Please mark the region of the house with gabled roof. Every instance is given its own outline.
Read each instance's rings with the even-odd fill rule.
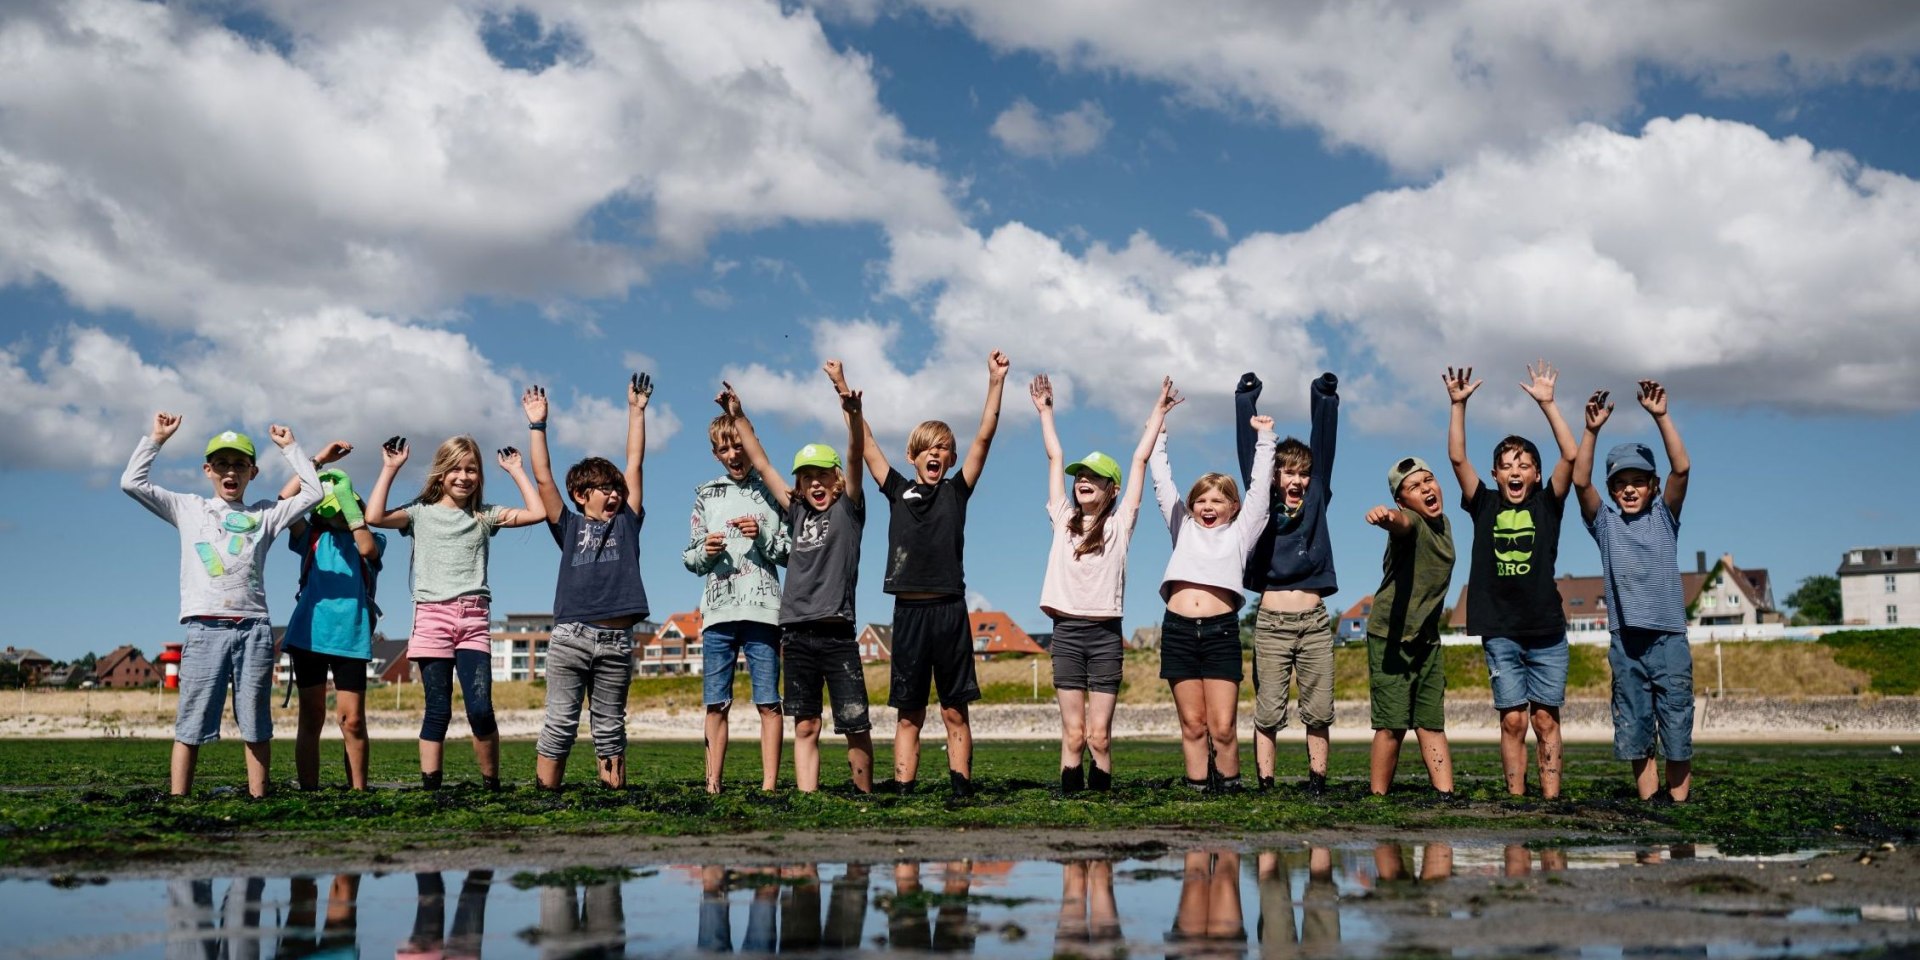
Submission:
[[[1336,638],[1341,642],[1364,640],[1374,598],[1373,593],[1362,597],[1341,614],[1336,629]]]
[[[891,660],[891,625],[869,623],[861,631],[856,639],[862,663],[886,662]]]
[[[137,649],[131,645],[121,645],[96,661],[94,679],[97,686],[104,688],[119,688],[152,686],[161,682],[161,671]]]
[[[1836,573],[1840,588],[1843,624],[1887,627],[1920,623],[1920,546],[1857,547],[1846,552]]]
[[[1045,650],[1036,642],[1005,613],[998,611],[969,611],[969,623],[975,657],[981,660],[989,660],[999,657],[1018,655],[1044,654]]]
[[[18,649],[12,646],[6,646],[0,653],[0,662],[9,662],[18,668],[22,685],[36,685],[40,683],[44,675],[51,670],[53,663],[52,659],[30,648]]]
[[[701,673],[703,665],[703,647],[701,641],[703,622],[701,612],[697,611],[671,614],[657,630],[643,634],[636,631],[634,648],[635,674],[640,677],[653,677],[695,675]]]

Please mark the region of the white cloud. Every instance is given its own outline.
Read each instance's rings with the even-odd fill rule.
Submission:
[[[1520,147],[1580,120],[1614,121],[1633,115],[1647,70],[1696,80],[1712,91],[1734,93],[1846,81],[1911,85],[1920,79],[1920,14],[1909,4],[1878,2],[1808,4],[1800,0],[1723,0],[1678,4],[1652,0],[1578,0],[1545,4],[1529,0],[1391,0],[1360,4],[1219,0],[1198,4],[1142,0],[897,0],[894,6],[913,6],[954,17],[996,49],[1035,51],[1072,70],[1119,71],[1167,83],[1195,102],[1318,129],[1331,145],[1357,147],[1383,157],[1402,172],[1422,173],[1468,157],[1483,146]],[[827,5],[856,18],[871,17],[878,0]]]
[[[864,320],[815,325],[814,353],[847,359],[850,381],[866,389],[877,426],[902,432],[919,417],[947,417],[964,433],[978,413],[981,356],[994,347],[1007,349],[1016,364],[1006,411],[1025,415],[1017,385],[1042,370],[1063,386],[1063,409],[1078,398],[1132,420],[1163,373],[1197,399],[1225,397],[1237,372],[1252,368],[1273,384],[1301,384],[1328,362],[1326,330],[1336,330],[1355,422],[1378,430],[1441,401],[1437,375],[1448,362],[1474,364],[1490,383],[1478,405],[1509,417],[1522,411],[1519,391],[1507,387],[1537,355],[1561,364],[1563,410],[1602,385],[1620,390],[1646,375],[1666,380],[1681,405],[1761,406],[1790,411],[1902,412],[1920,406],[1920,183],[1739,124],[1696,118],[1652,121],[1637,137],[1584,125],[1522,154],[1489,152],[1447,171],[1431,186],[1379,192],[1296,234],[1251,234],[1220,256],[1181,255],[1139,234],[1118,250],[1096,243],[1078,255],[1018,222],[991,232],[903,232],[895,236],[889,291],[925,307],[933,342],[917,365],[900,364],[896,327]],[[830,394],[811,371],[791,375],[757,366],[729,372],[735,383],[826,424],[834,421]],[[1269,390],[1280,416],[1304,414],[1305,389]]]
[[[1048,116],[1025,98],[1019,98],[996,118],[989,131],[1005,148],[1018,155],[1053,159],[1084,155],[1097,148],[1114,124],[1099,104],[1086,100],[1071,110]]]
[[[1215,239],[1223,241],[1230,239],[1230,233],[1227,225],[1221,216],[1196,208],[1190,211],[1191,215],[1205,223],[1210,233]]]

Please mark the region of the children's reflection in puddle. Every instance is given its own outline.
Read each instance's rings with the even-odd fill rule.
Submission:
[[[1303,852],[1264,852],[1257,855],[1256,866],[1260,908],[1257,931],[1262,958],[1322,957],[1337,954],[1341,936],[1341,928],[1332,851],[1325,847],[1313,847]],[[1307,879],[1298,899],[1293,891],[1293,872],[1304,866]],[[1302,903],[1297,931],[1294,903]]]
[[[396,960],[426,960],[431,957],[449,960],[478,959],[481,955],[487,901],[493,878],[492,870],[472,870],[465,875],[456,905],[451,931],[445,927],[445,891],[443,879],[438,872],[415,874],[417,897],[412,933],[396,953]]]
[[[1083,860],[1062,863],[1061,909],[1057,920],[1054,953],[1056,957],[1082,957],[1091,960],[1103,960],[1125,956],[1126,952],[1113,889],[1113,862],[1109,860]]]
[[[358,900],[361,875],[343,873],[333,877],[328,887],[324,920],[320,920],[319,908],[320,900],[318,881],[310,876],[290,877],[288,910],[274,956],[274,960],[311,957],[357,957]]]

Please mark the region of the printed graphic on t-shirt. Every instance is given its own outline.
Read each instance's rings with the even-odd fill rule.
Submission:
[[[1506,509],[1496,515],[1492,533],[1496,576],[1525,576],[1532,572],[1532,564],[1536,535],[1535,523],[1530,509]]]
[[[617,562],[620,558],[619,541],[611,537],[613,523],[606,521],[596,521],[583,517],[571,560],[571,565],[579,566],[605,562]]]
[[[829,511],[808,511],[793,532],[791,551],[795,553],[810,552],[824,546],[831,527]]]

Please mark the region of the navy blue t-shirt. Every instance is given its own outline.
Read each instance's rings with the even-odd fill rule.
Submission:
[[[645,618],[650,612],[639,568],[639,532],[644,520],[644,509],[637,512],[621,508],[607,521],[594,521],[575,511],[563,508],[560,519],[548,521],[548,528],[562,552],[554,604],[554,623],[595,622],[631,617]]]

